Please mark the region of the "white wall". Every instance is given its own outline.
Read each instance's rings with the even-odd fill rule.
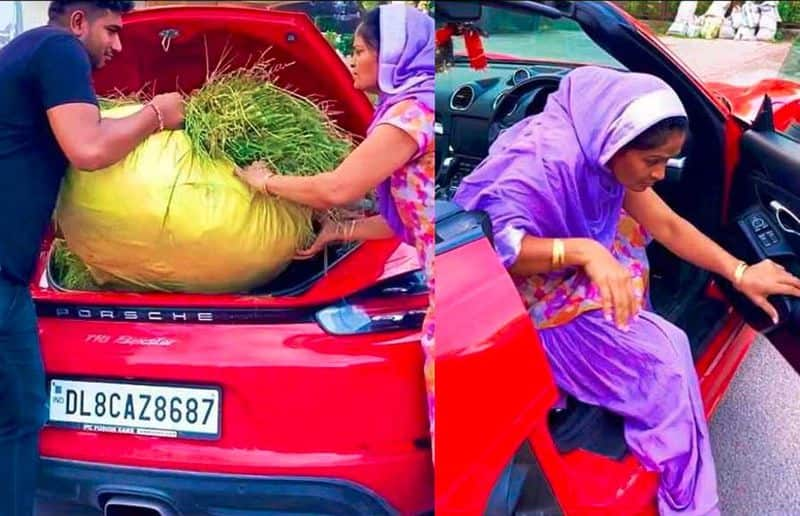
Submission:
[[[22,1],[23,7],[23,26],[24,30],[47,24],[47,12],[49,4],[49,1],[32,0]]]
[[[17,14],[17,4],[21,4],[22,8],[22,32],[43,25],[47,23],[47,13],[49,5],[49,0],[26,0],[21,2],[4,0],[0,0],[0,47],[4,46],[8,42],[9,38],[16,35],[18,25]],[[136,8],[143,8],[145,5],[145,1],[135,1]]]
[[[23,26],[25,30],[46,24],[47,22],[47,13],[49,5],[49,0],[26,0],[22,2],[23,10]],[[135,2],[137,8],[142,8],[146,4],[143,0]],[[10,4],[13,2],[2,1],[3,4]]]

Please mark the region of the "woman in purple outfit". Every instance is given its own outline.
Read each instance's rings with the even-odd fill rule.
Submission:
[[[680,152],[686,137],[687,115],[676,93],[654,76],[583,66],[565,77],[541,114],[525,119],[497,137],[485,161],[463,182],[454,200],[465,208],[486,211],[491,218],[498,254],[516,282],[538,331],[559,388],[582,401],[606,408],[624,416],[626,443],[647,468],[661,473],[658,505],[661,514],[719,514],[717,483],[701,395],[687,336],[682,330],[646,308],[647,263],[644,251],[645,237],[639,226],[680,258],[730,279],[737,288],[777,320],[777,313],[765,298],[773,294],[800,295],[800,280],[769,260],[749,266],[736,259],[671,210],[650,187],[664,177],[667,160]],[[603,99],[601,105],[589,99]]]
[[[263,163],[257,163],[238,171],[240,177],[258,191],[319,209],[350,205],[375,189],[379,214],[342,223],[327,221],[310,248],[298,252],[298,258],[307,258],[315,255],[333,242],[384,239],[396,236],[415,248],[429,291],[429,304],[422,327],[421,342],[425,358],[423,371],[427,393],[429,427],[433,440],[434,428],[434,297],[435,285],[433,272],[435,203],[434,198],[434,19],[412,6],[397,3],[381,6],[367,13],[355,33],[352,66],[355,87],[378,95],[378,102],[365,139],[335,170],[309,177],[293,177],[276,174]]]

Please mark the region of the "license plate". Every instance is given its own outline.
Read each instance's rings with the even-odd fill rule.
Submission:
[[[49,425],[73,428],[90,431],[179,438],[214,439],[220,436],[220,390],[216,388],[185,387],[149,384],[121,383],[51,379],[50,387]]]

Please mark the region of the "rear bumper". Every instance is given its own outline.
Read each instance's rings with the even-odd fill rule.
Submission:
[[[38,494],[41,504],[70,504],[74,511],[78,505],[85,507],[88,513],[102,509],[102,505],[114,496],[125,495],[166,504],[179,515],[234,514],[238,516],[293,513],[301,514],[360,515],[393,515],[397,512],[373,492],[354,483],[335,479],[303,477],[270,477],[212,474],[114,466],[56,459],[43,458],[40,465]]]

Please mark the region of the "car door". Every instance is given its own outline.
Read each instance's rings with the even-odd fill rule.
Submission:
[[[520,507],[520,498],[533,482],[540,486],[538,498],[534,503],[538,507],[556,508],[558,504],[546,478],[547,464],[535,457],[540,436],[547,436],[547,414],[557,400],[557,391],[544,351],[519,295],[491,245],[488,217],[480,213],[463,211],[452,203],[437,202],[436,300],[437,308],[435,366],[436,374],[435,487],[437,512],[444,514],[507,514]]]
[[[731,216],[723,233],[723,245],[734,254],[752,264],[768,258],[782,265],[796,276],[800,276],[800,141],[775,129],[770,100],[765,96],[764,105],[752,126],[744,128],[739,147],[740,158],[733,181],[729,206]],[[721,280],[720,285],[734,306],[752,327],[762,332],[799,373],[800,371],[800,299],[784,296],[773,296],[769,300],[778,310],[781,319],[777,325],[773,324],[766,315],[727,282]]]

